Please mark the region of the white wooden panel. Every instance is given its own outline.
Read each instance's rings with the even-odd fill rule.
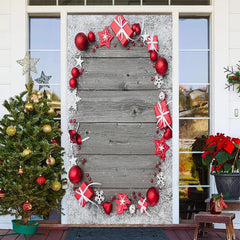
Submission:
[[[0,32],[9,32],[10,30],[10,15],[6,14],[8,15],[0,15]]]
[[[240,36],[240,31],[238,32],[230,32],[229,37],[229,47],[232,48],[240,48],[240,40],[239,42]]]
[[[3,84],[3,85],[8,84],[10,84],[10,68],[8,67],[0,67],[0,85]]]
[[[229,30],[230,32],[234,31],[233,32],[235,31],[240,32],[240,23],[239,25],[240,19],[240,13],[238,14],[230,14],[229,19]]]
[[[8,32],[0,32],[0,40],[1,38],[0,43],[0,49],[9,49],[10,47],[10,33]]]
[[[0,14],[9,14],[10,12],[10,0],[0,0]]]
[[[240,1],[238,0],[229,0],[229,9],[230,13],[240,13]]]
[[[240,49],[230,49],[229,52],[230,59],[229,60],[229,65],[234,66],[237,64],[235,63],[239,63],[240,59]]]
[[[0,67],[10,67],[10,50],[1,50],[0,48]]]

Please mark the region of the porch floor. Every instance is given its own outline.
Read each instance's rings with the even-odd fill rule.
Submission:
[[[67,234],[68,228],[66,227],[39,227],[38,232],[43,233],[47,233],[47,235],[41,235],[27,236],[27,240],[65,240],[65,238]],[[194,236],[194,228],[193,226],[187,227],[181,227],[181,225],[177,225],[174,227],[162,227],[162,228],[167,236],[168,236],[169,240],[192,240]],[[208,237],[206,238],[198,238],[199,240],[201,239],[216,240],[225,240],[226,238],[226,233],[225,229],[219,229],[215,232],[212,232],[208,233]],[[0,237],[0,240],[24,240],[24,236],[22,235],[12,235],[8,236]],[[0,229],[0,234],[13,233],[13,231],[8,229]],[[236,236],[236,240],[240,240],[240,229],[236,229],[235,232]],[[87,238],[83,239],[87,240]]]

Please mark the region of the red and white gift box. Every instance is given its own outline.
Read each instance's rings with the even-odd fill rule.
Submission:
[[[172,122],[170,114],[166,100],[164,100],[159,103],[155,105],[154,104],[154,109],[157,120],[157,123],[160,130],[166,128],[164,127],[169,127],[171,130],[171,126]]]
[[[145,213],[147,208],[148,204],[146,200],[146,198],[141,197],[139,201],[138,202],[137,206],[140,210],[141,213]]]
[[[86,182],[82,182],[82,183],[75,193],[75,197],[79,202],[79,204],[83,207],[85,206],[88,201],[89,201],[93,194],[93,191],[91,187],[89,187],[90,183],[88,186]]]
[[[126,46],[129,41],[132,37],[133,36],[133,32],[130,26],[122,15],[118,15],[111,24],[110,26],[112,30],[115,34],[123,46]]]
[[[158,36],[156,35],[152,36],[148,36],[147,41],[147,47],[149,52],[152,51],[158,51]]]

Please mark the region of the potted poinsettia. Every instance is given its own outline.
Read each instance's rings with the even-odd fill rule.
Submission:
[[[240,160],[239,156],[240,146],[240,138],[231,138],[230,136],[226,136],[222,133],[218,133],[215,135],[210,135],[206,141],[206,145],[203,149],[204,153],[202,154],[202,158],[203,164],[210,166],[210,173],[214,175],[216,183],[217,188],[219,193],[228,194],[230,199],[239,199],[240,195],[240,176],[239,172],[240,166]],[[237,183],[235,187],[233,183]]]

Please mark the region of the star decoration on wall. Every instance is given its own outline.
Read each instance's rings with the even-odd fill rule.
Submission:
[[[72,109],[76,111],[77,111],[77,104],[81,99],[81,98],[77,96],[77,89],[72,90],[74,91],[67,90],[67,109],[70,111]]]
[[[39,84],[39,90],[44,87],[50,88],[49,81],[52,76],[46,76],[44,72],[42,70],[41,75],[42,76],[34,80]]]
[[[155,150],[154,154],[156,155],[160,155],[161,158],[164,162],[165,160],[165,155],[166,151],[170,148],[165,142],[165,140],[163,136],[160,140],[156,140],[156,139],[154,140],[155,146],[156,147]]]
[[[110,49],[110,42],[114,37],[115,36],[110,33],[109,32],[107,25],[102,32],[98,32],[99,38],[100,36],[100,41],[99,46],[104,46],[104,45]]]
[[[78,67],[82,68],[82,64],[84,61],[83,62],[82,57],[80,54],[79,56],[75,58],[76,62],[76,63],[75,67],[80,66]]]
[[[145,33],[141,35],[143,43],[144,42],[146,42],[149,35],[149,33],[148,35],[145,31]]]
[[[37,74],[36,65],[39,60],[41,59],[37,58],[31,58],[29,54],[29,52],[26,52],[24,59],[19,60],[15,61],[23,67],[23,75],[26,74],[26,73],[31,71]]]
[[[161,88],[162,84],[163,86],[164,80],[163,82],[163,77],[159,75],[156,75],[154,78],[154,85],[155,85],[159,88]]]

